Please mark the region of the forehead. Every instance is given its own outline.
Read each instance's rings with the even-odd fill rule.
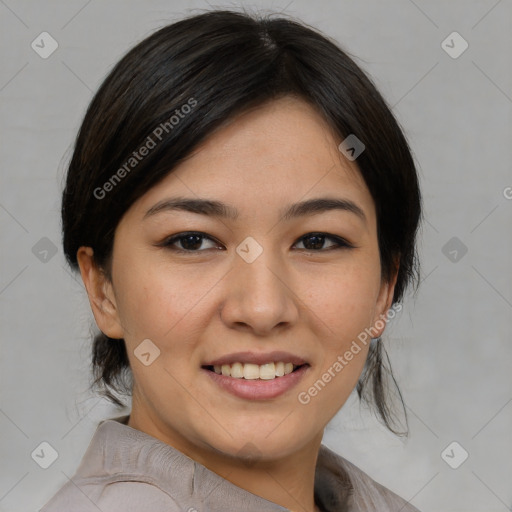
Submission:
[[[237,220],[252,218],[256,212],[283,210],[284,205],[326,195],[345,198],[358,204],[370,218],[374,213],[373,200],[355,163],[345,159],[337,148],[342,139],[336,136],[318,112],[304,101],[286,96],[250,110],[230,120],[217,130],[159,183],[138,200],[136,210],[143,216],[151,206],[171,195],[194,198],[213,198],[235,207],[238,213]]]

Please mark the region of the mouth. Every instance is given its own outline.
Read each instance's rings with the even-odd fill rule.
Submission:
[[[207,377],[209,382],[213,384],[216,389],[225,391],[232,395],[245,400],[273,400],[290,392],[311,372],[311,366],[306,359],[290,352],[280,351],[261,352],[249,351],[244,351],[224,355],[215,359],[204,361],[200,371]]]
[[[259,365],[254,363],[237,363],[217,365],[202,365],[201,370],[215,389],[224,391],[240,399],[254,401],[264,401],[273,400],[292,391],[310,373],[311,367],[308,363],[296,364],[289,362],[276,361]]]
[[[260,365],[252,363],[246,363],[236,362],[232,364],[212,365],[203,365],[202,368],[216,374],[235,379],[256,380],[272,380],[281,378],[296,372],[305,367],[309,367],[309,363],[295,364],[291,362],[278,361],[276,362],[271,362]]]

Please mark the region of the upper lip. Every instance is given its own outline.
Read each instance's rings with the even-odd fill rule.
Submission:
[[[203,364],[203,366],[214,366],[226,364],[241,363],[250,363],[260,365],[272,362],[280,362],[289,363],[299,366],[307,363],[302,357],[283,351],[277,351],[261,353],[246,351],[244,352],[238,352],[225,355],[214,360],[209,361]]]

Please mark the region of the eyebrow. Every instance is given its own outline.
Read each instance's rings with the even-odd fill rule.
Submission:
[[[174,197],[165,199],[157,203],[146,212],[143,218],[144,219],[162,212],[175,211],[185,211],[203,215],[233,220],[238,218],[239,214],[238,210],[232,206],[216,200],[187,198],[185,197]],[[284,221],[303,216],[319,214],[333,210],[340,210],[353,213],[366,223],[366,216],[362,208],[349,199],[339,198],[321,197],[292,204],[285,209],[280,211],[279,221]]]

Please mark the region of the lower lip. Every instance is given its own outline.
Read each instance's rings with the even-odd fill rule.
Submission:
[[[310,368],[307,364],[294,371],[281,377],[268,380],[255,379],[251,380],[239,378],[228,377],[203,368],[200,369],[207,373],[210,378],[219,386],[230,393],[240,398],[251,400],[263,400],[275,398],[283,394],[293,388],[303,378]]]

